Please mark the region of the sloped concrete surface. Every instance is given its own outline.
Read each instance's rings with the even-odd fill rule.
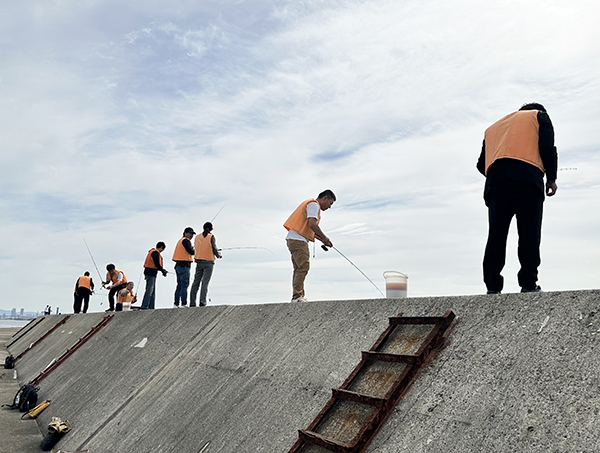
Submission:
[[[0,408],[0,453],[23,453],[40,451],[40,443],[43,437],[35,421],[33,420],[21,420],[22,413],[17,410],[8,410],[5,408]],[[0,355],[0,400],[1,404],[11,405],[16,394],[20,387],[18,380],[13,379],[13,369],[4,369],[4,363],[5,359],[8,354],[4,346]],[[5,345],[13,341],[12,336],[20,330],[17,328],[4,328],[0,330],[0,345]]]
[[[370,446],[368,452],[465,452],[598,451],[600,397],[597,350],[600,332],[599,291],[426,298],[394,300],[389,299],[238,306],[227,306],[117,313],[108,324],[40,383],[40,399],[52,399],[52,406],[39,417],[39,426],[46,426],[53,415],[69,420],[74,427],[57,446],[66,451],[87,448],[94,453],[118,451],[137,452],[197,452],[209,441],[207,452],[287,452],[297,438],[297,430],[308,425],[331,396],[331,388],[338,387],[360,360],[360,351],[369,349],[388,324],[387,318],[401,312],[407,316],[439,316],[451,308],[460,319],[445,348],[429,363]],[[74,316],[21,359],[17,366],[24,380],[33,378],[57,356],[104,317],[103,313]],[[8,350],[17,354],[54,325],[61,316],[51,316]]]

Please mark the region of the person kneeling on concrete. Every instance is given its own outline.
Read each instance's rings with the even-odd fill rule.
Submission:
[[[137,301],[137,299],[133,292],[134,282],[128,282],[125,289],[120,290],[117,297],[116,311],[128,311],[131,309],[131,305]]]

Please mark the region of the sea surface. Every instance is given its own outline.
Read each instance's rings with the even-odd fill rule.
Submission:
[[[26,325],[26,324],[30,322],[30,320],[4,320],[0,319],[0,328],[9,328],[22,327]]]

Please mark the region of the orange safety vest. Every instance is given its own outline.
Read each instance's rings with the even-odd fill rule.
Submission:
[[[188,239],[186,237],[182,237],[178,242],[175,248],[172,259],[174,261],[187,261],[192,262],[194,257],[193,255],[189,254],[185,248],[182,243],[184,239]]]
[[[292,230],[303,236],[311,241],[314,241],[315,234],[313,230],[309,227],[306,209],[307,205],[312,202],[318,202],[314,199],[308,199],[301,203],[285,222],[284,226],[288,231]],[[320,222],[320,214],[321,210],[319,205],[317,224]]]
[[[130,306],[133,300],[134,296],[134,294],[129,290],[125,288],[124,289],[118,292],[117,299],[117,303],[121,303],[124,307],[126,305]],[[124,295],[120,294],[124,292],[127,294],[123,296]]]
[[[537,118],[538,110],[525,110],[511,113],[498,121],[488,128],[485,132],[485,174],[496,160],[504,158],[510,158],[526,162],[538,168],[543,172],[545,171],[539,150],[539,124]]]
[[[79,277],[77,286],[79,287],[83,287],[89,289],[91,288],[90,282],[91,284],[91,278],[87,276],[82,276],[80,277]]]
[[[127,283],[127,279],[125,275],[121,270],[115,269],[111,275],[111,272],[107,273],[107,280],[112,281],[114,285],[116,282],[117,284],[118,278],[118,274],[122,272],[123,278],[121,283]]]
[[[215,261],[215,256],[213,252],[212,247],[211,239],[213,235],[209,233],[205,238],[202,233],[196,236],[194,245],[195,249],[195,259],[202,260],[211,261]]]
[[[163,261],[162,256],[158,250],[154,248],[150,250],[149,251],[145,261],[144,266],[145,268],[158,269],[156,266],[154,261],[151,256],[154,251],[157,251],[159,256],[159,262],[162,269],[163,265]]]

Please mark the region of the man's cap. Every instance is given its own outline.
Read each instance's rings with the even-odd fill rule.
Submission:
[[[184,234],[189,233],[196,234],[192,227],[186,227],[184,231]]]

